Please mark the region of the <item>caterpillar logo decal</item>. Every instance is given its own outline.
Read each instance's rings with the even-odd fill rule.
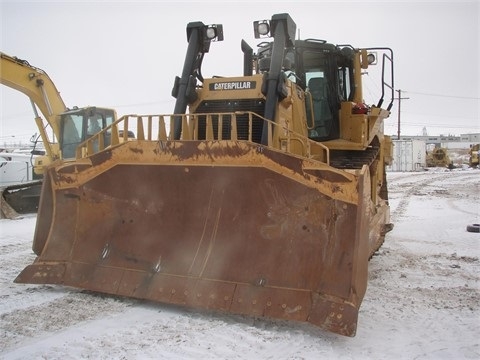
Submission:
[[[256,81],[232,81],[230,82],[219,82],[211,83],[209,86],[209,90],[243,90],[254,89],[256,86]]]

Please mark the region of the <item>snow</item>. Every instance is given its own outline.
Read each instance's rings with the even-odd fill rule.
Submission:
[[[467,225],[480,222],[480,170],[462,169],[453,170],[433,169],[425,172],[388,173],[391,211],[395,228],[387,235],[385,243],[369,263],[369,284],[360,312],[356,338],[350,338],[326,332],[307,324],[197,311],[179,307],[93,293],[59,286],[16,284],[12,281],[23,268],[34,260],[31,245],[36,219],[34,214],[15,220],[0,220],[0,359],[392,359],[480,359],[480,259],[480,234],[465,231]]]

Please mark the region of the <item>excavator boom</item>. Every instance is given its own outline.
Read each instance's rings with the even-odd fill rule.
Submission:
[[[49,158],[54,159],[59,158],[58,149],[52,146],[53,141],[49,139],[42,120],[37,113],[36,107],[38,107],[53,131],[54,136],[58,139],[60,136],[60,128],[57,116],[67,110],[67,108],[56,87],[46,72],[31,65],[25,60],[10,56],[4,53],[0,53],[1,65],[0,83],[21,92],[30,98],[41,137],[44,144],[46,152]]]

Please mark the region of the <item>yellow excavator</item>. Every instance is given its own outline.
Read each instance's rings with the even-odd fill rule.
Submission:
[[[254,21],[254,34],[261,42],[256,53],[244,40],[241,44],[244,62],[241,76],[204,78],[200,69],[212,42],[223,40],[223,25],[192,22],[186,28],[188,44],[182,74],[175,78],[172,94],[176,100],[173,114],[124,116],[76,147],[76,160],[51,164],[45,173],[33,245],[37,258],[19,274],[15,281],[19,283],[60,284],[105,293],[222,312],[311,323],[329,331],[348,336],[355,336],[359,309],[367,287],[368,261],[384,241],[385,233],[391,229],[385,168],[392,158],[392,142],[383,132],[384,120],[389,116],[394,97],[393,76],[393,51],[389,48],[358,48],[348,45],[334,45],[318,39],[295,40],[296,25],[288,14],[275,14],[269,20]],[[374,105],[364,104],[362,75],[367,69],[370,75],[378,68],[381,95]],[[101,140],[107,133],[118,134],[123,132],[123,136],[112,136],[108,144]],[[126,142],[128,131],[136,131],[136,138]]]
[[[38,180],[8,186],[2,189],[1,200],[1,212],[3,217],[13,218],[20,213],[37,212],[44,168],[54,161],[61,159],[74,158],[76,146],[92,135],[105,128],[116,120],[115,110],[93,107],[68,109],[54,83],[45,71],[31,65],[25,60],[10,56],[4,53],[0,53],[0,83],[4,85],[19,91],[28,96],[31,101],[36,123],[45,151],[45,155],[36,157],[33,166],[35,176]],[[48,135],[47,130],[50,126],[53,136],[52,140]],[[44,117],[39,116],[38,108]]]

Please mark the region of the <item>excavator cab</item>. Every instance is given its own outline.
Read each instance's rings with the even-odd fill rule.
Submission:
[[[115,110],[93,107],[87,108],[76,108],[61,114],[61,127],[60,148],[64,159],[74,158],[75,156],[77,147],[83,142],[111,125],[116,120]],[[111,133],[105,130],[101,136],[104,144],[108,146],[111,140]],[[98,148],[98,144],[93,145]]]
[[[40,190],[45,169],[56,160],[75,158],[77,146],[93,136],[96,137],[90,147],[95,150],[100,146],[108,146],[111,141],[111,129],[106,130],[116,119],[115,110],[92,107],[68,109],[55,85],[45,71],[29,64],[28,61],[0,52],[0,84],[7,86],[24,94],[30,99],[35,119],[45,151],[42,151],[42,155],[34,158],[33,170],[35,175],[35,181],[22,182],[0,187],[0,217],[15,218],[20,213],[36,211],[39,204]],[[47,129],[51,130],[54,138],[50,138]]]
[[[91,147],[94,151],[98,151],[99,147],[109,146],[111,142],[112,132],[111,125],[116,119],[116,114],[114,110],[110,109],[94,107],[88,107],[84,108],[75,108],[62,113],[58,117],[60,120],[57,124],[56,128],[60,129],[59,144],[47,143],[51,150],[53,148],[58,149],[53,156],[52,150],[48,155],[38,156],[35,159],[33,169],[36,177],[35,181],[21,183],[3,187],[0,196],[1,203],[0,208],[1,217],[14,218],[18,216],[18,214],[36,212],[38,209],[44,169],[54,160],[59,158],[63,160],[75,159],[78,146],[94,136]],[[44,137],[46,140],[46,133],[42,126],[39,126]]]

